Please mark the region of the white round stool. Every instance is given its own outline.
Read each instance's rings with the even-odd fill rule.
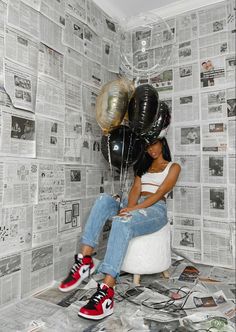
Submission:
[[[121,270],[129,273],[134,274],[134,283],[139,285],[140,281],[140,274],[151,274],[163,272],[164,276],[168,278],[168,273],[169,272],[165,273],[171,264],[171,244],[170,225],[168,222],[162,229],[156,232],[147,235],[139,236],[134,238],[130,241],[124,261]]]

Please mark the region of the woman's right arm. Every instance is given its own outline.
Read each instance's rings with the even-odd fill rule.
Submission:
[[[134,180],[134,182],[129,193],[128,200],[128,207],[132,207],[136,205],[138,200],[140,196],[141,190],[141,178],[138,176],[136,176]]]

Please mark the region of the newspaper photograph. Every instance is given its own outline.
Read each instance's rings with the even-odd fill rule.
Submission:
[[[46,163],[41,162],[40,164],[39,162],[39,168],[38,191],[38,202],[40,203],[50,201],[57,201],[61,199],[63,199],[64,195],[65,185],[65,169],[64,165],[55,164],[54,162],[48,163],[44,162]]]
[[[178,153],[187,152],[191,153],[196,152],[200,152],[200,126],[192,126],[190,127],[175,127],[175,151]]]
[[[38,63],[39,61],[38,69],[39,73],[53,78],[58,81],[63,82],[63,55],[60,53],[42,43],[40,43],[39,48],[39,56]]]
[[[175,122],[194,121],[200,120],[199,119],[199,96],[197,93],[193,93],[188,95],[183,95],[174,97],[174,118]]]
[[[183,65],[179,67],[174,68],[174,75],[175,79],[174,86],[174,91],[176,92],[190,89],[194,89],[199,87],[198,78],[198,67],[197,63],[193,63],[191,64]]]
[[[81,79],[82,81],[82,77],[83,59],[83,55],[69,47],[65,47],[64,64],[64,73],[77,79]]]
[[[99,88],[103,83],[104,82],[109,81],[109,78],[108,80],[104,79],[104,77],[102,71],[101,64],[91,61],[90,59],[84,58],[83,65],[83,81],[85,81],[85,83],[92,85],[95,87]]]
[[[57,239],[58,213],[58,204],[55,202],[47,202],[39,204],[33,206],[33,228],[32,247],[36,247],[48,244],[53,241],[53,242]]]
[[[193,11],[194,12],[185,13],[187,14],[177,16],[176,21],[176,32],[177,36],[176,37],[179,42],[182,42],[196,39],[198,36],[198,22],[197,13]]]
[[[82,96],[83,112],[87,114],[86,115],[93,117],[95,116],[96,98],[97,98],[99,94],[99,90],[96,89],[96,88],[89,86],[83,84],[82,89]]]
[[[185,182],[195,182],[200,183],[200,182],[201,160],[199,155],[175,155],[174,158],[175,162],[177,162],[181,167],[181,171],[180,175],[178,179],[178,183]]]
[[[86,0],[67,0],[66,3],[66,12],[78,19],[83,21],[84,23],[86,20]]]
[[[37,81],[36,72],[32,71],[25,67],[16,64],[8,60],[5,60],[4,67],[5,71],[4,82],[4,86],[6,91],[9,95],[14,106],[15,107],[23,109],[34,112],[36,91],[36,87]]]
[[[76,252],[77,239],[75,238],[71,238],[70,241],[66,240],[67,241],[60,241],[55,243],[54,246],[54,279],[57,280],[62,280],[67,274],[74,262],[74,256]]]
[[[8,26],[5,31],[5,57],[12,61],[16,62],[21,65],[23,65],[35,71],[37,70],[38,66],[38,52],[39,44],[38,40],[34,38],[34,37],[15,29],[12,27]]]
[[[200,78],[201,88],[221,85],[225,83],[225,69],[224,58],[222,57],[215,57],[213,58],[206,58],[201,60],[200,63]]]
[[[213,11],[211,6],[208,7],[198,11],[199,25],[199,36],[215,33],[226,30],[226,17],[227,13],[226,12],[226,8],[225,4],[219,4],[218,6],[214,6],[214,10]]]
[[[1,144],[0,149],[0,154],[5,155],[14,156],[35,157],[36,151],[35,124],[35,120],[33,115],[24,111],[16,110],[12,108],[6,107],[2,107],[1,117],[2,119],[2,128],[0,131],[1,136],[0,137]]]
[[[65,28],[63,31],[62,38],[63,44],[83,54],[84,54],[84,33],[85,24],[76,18],[66,13],[65,19]]]
[[[75,235],[81,232],[80,213],[81,215],[80,208],[80,204],[81,204],[80,200],[72,200],[68,201],[63,201],[59,202],[58,208],[59,210],[58,229],[59,233],[66,232],[70,231],[71,232]]]
[[[33,294],[51,285],[53,281],[53,245],[46,246],[23,252],[22,255],[22,267],[21,272],[22,270],[21,287],[21,294],[22,298]]]
[[[119,46],[112,42],[104,39],[102,41],[102,64],[110,71],[116,72],[117,73],[119,72],[120,56],[119,51],[120,53]]]
[[[228,217],[228,207],[227,209],[228,204],[227,189],[226,187],[214,187],[204,186],[203,189],[203,212],[205,216],[219,217],[224,218],[224,219]]]
[[[77,198],[81,198],[85,197],[86,191],[86,171],[84,167],[80,167],[76,165],[66,165],[65,168],[65,198],[68,199]]]
[[[228,267],[233,267],[233,256],[231,243],[232,241],[230,232],[230,228],[227,227],[227,224],[220,222],[222,221],[214,222],[209,219],[204,218],[203,223],[203,262],[214,265],[218,265]],[[215,224],[216,228],[213,228],[215,222]]]
[[[81,111],[82,103],[82,86],[81,81],[73,77],[66,75],[65,76],[64,80],[65,88],[65,102],[66,106],[68,106],[78,110],[79,111]]]
[[[181,227],[174,226],[173,233],[173,246],[176,248],[180,248],[183,250],[193,250],[198,252],[201,253],[201,231],[199,227],[199,229],[195,229],[193,228],[189,229],[185,226],[181,228]]]
[[[227,164],[226,155],[203,155],[202,158],[202,174],[203,182],[208,183],[220,183],[225,184],[227,181]]]
[[[91,59],[100,63],[102,62],[102,40],[100,36],[99,36],[92,30],[87,26],[85,26],[84,29],[84,52],[85,56]]]
[[[227,149],[227,125],[225,122],[205,123],[205,121],[202,125],[202,148],[203,152],[210,152],[208,151],[215,152],[225,152]]]
[[[60,0],[59,2],[56,0],[41,0],[40,13],[41,13],[46,16],[50,19],[55,23],[57,23],[59,26],[64,27],[65,25],[65,4],[66,0]]]
[[[4,208],[0,211],[1,215],[0,222],[0,256],[7,254],[24,250],[30,249],[32,244],[32,222],[33,210],[32,206],[24,206],[20,207],[14,207]]]
[[[59,121],[55,120],[56,121],[42,117],[36,116],[36,143],[37,157],[44,159],[49,159],[62,160],[64,151],[64,122]]]
[[[233,119],[229,119],[228,124],[228,144],[229,142],[228,148],[228,152],[231,153],[235,153],[236,151],[236,142],[235,138],[236,126],[236,120],[235,118]]]
[[[41,14],[40,17],[40,41],[44,44],[48,46],[61,54],[64,54],[64,46],[62,43],[62,30],[65,31],[55,23],[49,19],[45,16]]]
[[[190,41],[186,41],[179,44],[178,49],[178,53],[179,63],[192,62],[196,61],[198,57],[198,47],[197,40],[192,40]]]
[[[226,95],[226,90],[222,89],[222,90],[213,91],[201,93],[201,110],[202,120],[209,120],[217,118],[217,119],[226,118],[227,114]]]
[[[64,160],[65,162],[76,163],[81,162],[81,148],[82,138],[83,118],[83,114],[78,112],[72,108],[66,107],[65,122],[65,137],[64,156]]]
[[[22,30],[27,33],[36,38],[39,38],[40,34],[40,14],[36,10],[31,7],[27,5],[22,1],[18,0],[9,0],[8,3],[8,7],[7,24],[16,27],[17,29]]]
[[[29,204],[37,204],[37,194],[38,186],[37,182],[38,172],[38,167],[36,161],[24,160],[25,161],[19,160],[13,161],[15,160],[4,161],[3,184],[3,206],[8,207],[24,205]]]
[[[0,259],[0,308],[7,304],[9,304],[16,301],[20,299],[21,295],[21,255],[19,254],[18,254],[6,257]],[[1,326],[3,326],[2,323]]]
[[[151,77],[150,79],[150,83],[156,88],[158,92],[169,92],[173,90],[173,71],[172,69],[168,69],[166,70],[165,70],[160,74],[154,77]]]
[[[181,213],[195,215],[200,215],[201,213],[201,190],[200,186],[179,186],[179,185],[174,188],[174,195],[175,199],[174,210],[175,213]]]
[[[230,117],[235,117],[236,115],[236,100],[235,89],[228,89],[227,92],[227,116]]]

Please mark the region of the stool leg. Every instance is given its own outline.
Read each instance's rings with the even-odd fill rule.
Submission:
[[[170,275],[169,276],[169,272],[170,271],[166,270],[162,272],[164,278],[169,279]]]
[[[140,285],[140,275],[136,274],[134,274],[133,277],[133,283],[138,286]]]

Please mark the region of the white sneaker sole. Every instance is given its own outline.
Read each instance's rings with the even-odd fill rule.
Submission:
[[[59,285],[58,289],[62,292],[66,292],[65,293],[73,290],[77,288],[82,282],[84,280],[95,271],[95,266],[90,270],[90,274],[88,269],[88,271],[85,271],[88,273],[84,273],[84,274],[75,284],[71,286],[66,288],[61,288]]]
[[[110,310],[106,312],[101,315],[95,316],[87,315],[80,312],[78,312],[78,316],[91,320],[100,320],[113,314],[114,308],[110,309]]]

